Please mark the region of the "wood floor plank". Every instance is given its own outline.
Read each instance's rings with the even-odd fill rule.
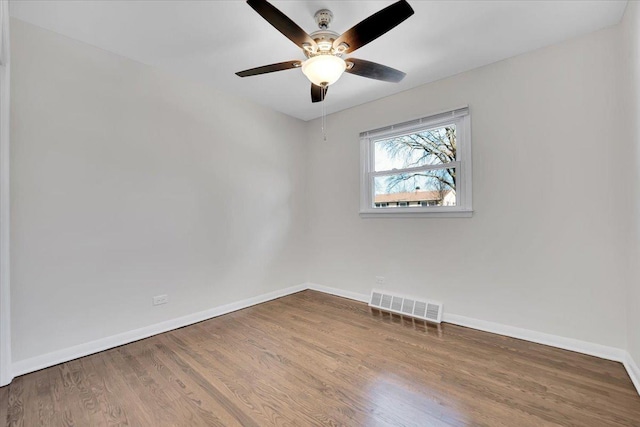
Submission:
[[[366,347],[375,350],[367,355],[358,355],[358,360],[362,360],[363,366],[368,367],[367,377],[374,377],[381,372],[385,372],[399,378],[403,379],[405,388],[411,383],[416,371],[413,358],[408,358],[409,362],[397,358],[401,354],[396,346],[389,346],[371,345]],[[339,339],[340,335],[335,331],[331,331],[331,336],[319,342],[311,342],[306,339],[298,339],[297,348],[309,347],[311,354],[326,353],[330,360],[340,359],[347,360],[344,356],[340,356],[340,348],[349,346],[349,338],[345,337],[345,341],[341,343]],[[431,387],[433,392],[431,396],[422,396],[421,407],[429,407],[428,402],[424,398],[432,398],[442,402],[446,402],[445,394],[436,387]],[[442,384],[440,374],[431,369],[424,371],[431,376],[422,378],[432,384]],[[473,399],[473,405],[488,397],[488,392],[481,395],[475,395]],[[518,421],[520,425],[526,425],[527,419],[518,419],[520,414],[515,414],[510,422]],[[300,336],[313,336],[313,330],[301,331]],[[438,358],[427,364],[432,369],[435,362],[440,363],[446,359]],[[392,371],[385,366],[388,359],[394,361]],[[269,324],[270,319],[263,317],[261,325]],[[331,349],[319,347],[323,343],[330,343]],[[392,418],[388,421],[398,424],[399,420]],[[270,331],[278,335],[282,334],[282,331]],[[539,425],[538,420],[532,425]],[[269,330],[264,334],[269,336]],[[348,377],[354,377],[351,372]],[[361,338],[366,341],[366,336]],[[386,414],[379,414],[380,417]],[[376,394],[376,398],[381,397]]]
[[[24,395],[34,395],[38,396],[36,404],[26,407],[24,415],[25,425],[34,426],[48,426],[54,423],[53,419],[55,414],[53,408],[53,404],[50,391],[50,379],[48,373],[44,371],[36,371],[33,376],[32,381],[25,383]]]
[[[7,395],[7,400],[6,404],[7,408],[7,426],[15,427],[24,426],[24,410],[23,393],[24,383],[30,381],[22,377],[20,377],[13,380],[9,387],[9,392]]]
[[[336,391],[326,386],[327,382],[317,376],[319,372],[324,372],[317,359],[307,363],[308,359],[299,363],[295,363],[276,349],[261,344],[259,340],[268,338],[264,336],[253,336],[250,329],[245,329],[245,350],[236,354],[228,352],[225,348],[210,349],[209,353],[217,359],[230,360],[235,357],[239,362],[241,366],[253,366],[254,368],[242,374],[248,381],[258,396],[263,395],[277,396],[277,400],[280,405],[287,405],[287,412],[304,416],[309,424],[338,425],[343,425],[351,419],[345,413],[330,414],[325,410],[321,412],[314,411],[314,407],[319,401],[319,393],[331,393],[335,397]],[[288,375],[288,382],[285,387],[281,385],[275,385],[267,379],[278,376]],[[232,331],[236,329],[231,321],[228,330]],[[344,401],[345,397],[341,396],[336,400]],[[348,410],[353,411],[353,404]]]
[[[112,388],[110,378],[105,374],[104,365],[100,363],[100,358],[84,358],[80,360],[87,375],[86,380],[96,402],[97,408],[104,415],[105,425],[111,426],[125,425],[130,425],[123,402],[123,397],[113,391]]]
[[[254,394],[256,399],[252,399],[254,405],[264,396],[268,395],[276,398],[279,405],[295,402],[297,405],[301,400],[289,393],[289,388],[298,383],[293,377],[288,379],[292,385],[285,390],[267,379],[285,373],[281,369],[279,373],[268,360],[270,358],[251,349],[246,341],[241,344],[243,347],[241,352],[229,351],[223,346],[212,346],[210,342],[199,340],[197,336],[206,336],[206,329],[193,328],[198,333],[183,336],[184,341],[183,345],[199,350],[198,364],[201,366],[209,364],[214,360],[219,361],[225,364],[238,366],[235,370],[228,373],[226,381],[233,381],[233,378],[242,378],[247,388]],[[314,421],[308,415],[307,411],[302,410],[299,417],[309,422]],[[296,388],[297,394],[301,396],[307,394],[303,388]],[[302,409],[310,410],[309,405],[300,405]],[[291,418],[282,421],[293,422]],[[229,339],[230,337],[227,333],[224,338]]]
[[[116,349],[105,351],[89,357],[94,369],[96,376],[96,382],[101,383],[97,387],[104,391],[104,399],[103,410],[109,413],[104,417],[108,420],[114,419],[115,425],[152,425],[153,416],[149,413],[154,409],[146,406],[139,396],[127,382],[124,376],[117,367],[112,364],[112,355],[118,351],[117,347]]]
[[[200,420],[199,422],[193,422],[192,425],[223,426],[233,427],[242,425],[224,406],[219,403],[218,399],[211,399],[207,389],[203,389],[190,375],[184,375],[183,369],[185,365],[175,363],[172,359],[171,354],[165,350],[164,344],[158,340],[154,340],[149,347],[149,351],[145,354],[148,358],[153,360],[153,365],[164,367],[158,371],[164,380],[165,387],[173,392],[176,404],[184,405],[197,415]]]
[[[0,426],[272,426],[344,425],[349,426],[640,426],[640,398],[621,364],[564,350],[448,324],[435,325],[374,310],[361,303],[313,291],[305,291],[170,332],[16,378],[11,385],[0,388]]]
[[[139,364],[134,355],[134,351],[138,343],[133,343],[132,345],[119,347],[116,352],[112,352],[110,360],[111,366],[116,367],[124,378],[129,390],[137,395],[143,407],[147,408],[147,416],[154,425],[178,425],[181,421],[169,399],[163,389],[159,387],[154,378],[148,376],[146,370]]]
[[[9,393],[9,385],[0,388],[0,425],[5,425],[7,422],[8,399]]]
[[[259,426],[252,416],[263,415],[259,412],[255,412],[256,408],[248,403],[246,397],[247,391],[241,387],[243,378],[231,378],[225,381],[225,376],[220,372],[233,368],[222,364],[217,364],[205,374],[196,368],[198,364],[192,357],[195,352],[191,349],[187,348],[170,333],[165,338],[168,343],[163,342],[155,345],[161,352],[180,368],[180,370],[199,386],[213,400],[220,405],[244,426]]]
[[[344,376],[339,370],[340,366],[349,363],[350,356],[341,352],[339,343],[334,343],[334,348],[329,349],[321,347],[317,342],[313,342],[306,338],[295,339],[290,337],[291,344],[285,350],[292,360],[287,360],[287,364],[296,371],[305,373],[307,381],[304,385],[308,390],[321,389],[324,395],[314,396],[315,401],[328,397],[331,401],[344,404],[341,408],[336,406],[335,411],[349,411],[350,417],[361,418],[355,416],[367,413],[365,408],[370,407],[372,402],[366,396],[352,395],[344,392],[353,388],[355,378],[351,369],[364,368],[364,365],[354,362],[348,366],[349,374]],[[255,344],[269,336],[275,335],[286,336],[286,332],[279,329],[268,329],[270,319],[263,319],[259,318],[262,322],[257,322],[260,326],[251,326],[257,332],[253,339]],[[268,342],[263,342],[263,351],[267,351]],[[397,419],[389,419],[388,422],[399,423]],[[310,335],[311,331],[306,331],[305,335]]]

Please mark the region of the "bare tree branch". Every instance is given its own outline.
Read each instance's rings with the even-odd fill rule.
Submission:
[[[402,167],[412,167],[426,165],[446,165],[457,160],[456,134],[454,125],[441,128],[433,129],[426,131],[390,139],[382,142],[384,148],[390,159],[402,161]],[[394,175],[387,178],[387,191],[390,191],[402,184],[406,186],[406,182],[417,177],[425,177],[435,180],[432,184],[437,192],[440,186],[445,186],[449,189],[455,191],[456,185],[456,173],[455,168],[445,168],[419,173]]]

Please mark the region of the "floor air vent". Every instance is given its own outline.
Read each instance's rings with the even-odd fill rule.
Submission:
[[[374,308],[407,316],[414,317],[432,322],[441,323],[443,307],[442,303],[400,296],[382,291],[372,290],[369,306]]]

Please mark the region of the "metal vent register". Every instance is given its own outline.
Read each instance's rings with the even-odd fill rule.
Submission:
[[[413,317],[432,322],[440,323],[442,318],[443,303],[406,297],[384,291],[372,290],[369,306],[385,311]]]

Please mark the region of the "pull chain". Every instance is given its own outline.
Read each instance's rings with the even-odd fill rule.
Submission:
[[[323,139],[325,141],[327,140],[326,129],[326,110],[325,101],[326,87],[323,87],[321,91],[322,103],[321,101],[322,107],[322,116],[321,123]]]

